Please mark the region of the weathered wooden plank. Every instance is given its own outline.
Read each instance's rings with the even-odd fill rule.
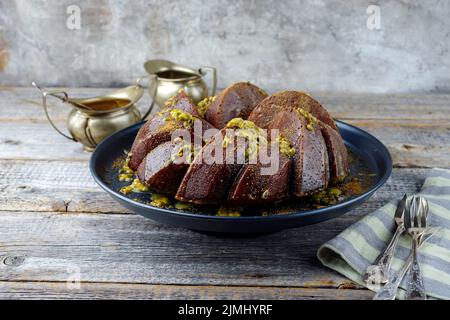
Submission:
[[[450,122],[442,121],[372,121],[350,120],[350,123],[368,131],[380,139],[389,149],[393,157],[395,166],[402,167],[450,167]],[[0,124],[0,159],[34,159],[67,161],[72,160],[88,160],[90,153],[83,151],[81,145],[68,140],[56,133],[47,123],[41,122],[34,123],[24,122],[5,122]],[[64,123],[58,122],[59,127],[64,127]]]
[[[207,299],[240,300],[252,299],[259,300],[269,299],[278,300],[288,300],[331,299],[335,300],[346,299],[372,299],[373,293],[367,290],[353,289],[309,288],[283,287],[253,287],[223,286],[157,285],[105,283],[80,283],[80,287],[62,282],[9,282],[1,281],[0,286],[0,299],[160,299],[186,299],[203,300]]]
[[[125,213],[129,211],[117,205],[115,201],[95,183],[90,175],[87,163],[75,161],[64,161],[0,160],[0,210],[17,211],[40,211],[81,212]],[[403,193],[418,190],[429,169],[394,169],[392,177],[384,187],[378,191],[376,195],[359,209],[366,213],[375,209],[382,203],[396,197],[400,197]]]
[[[414,119],[421,120],[432,119],[437,120],[450,119],[449,108],[450,94],[424,93],[398,94],[390,94],[336,93],[318,92],[311,94],[315,97],[336,117],[342,119]],[[34,88],[0,87],[0,101],[2,101],[2,108],[0,108],[0,120],[44,120],[45,118],[42,110],[40,93]],[[85,97],[103,94],[115,90],[107,88],[71,88],[67,90],[72,96]],[[65,120],[68,108],[55,105],[51,110],[53,117],[57,120]],[[144,110],[149,100],[147,91],[139,104]]]
[[[248,239],[225,239],[212,237],[178,228],[162,226],[137,215],[107,215],[58,213],[4,212],[0,215],[0,281],[53,281],[65,282],[74,277],[82,282],[100,282],[162,284],[263,286],[275,286],[333,288],[355,288],[352,282],[321,266],[315,255],[317,248],[352,223],[349,219],[341,218],[314,226],[288,230],[276,234]]]
[[[311,94],[315,97],[327,108],[332,115],[340,119],[363,119],[377,119],[394,120],[392,119],[404,120],[408,119],[413,120],[449,120],[450,116],[448,112],[450,104],[449,94],[427,93],[395,94],[373,94],[335,93],[319,92],[316,94]]]
[[[437,121],[439,120],[418,121],[400,120],[401,121],[348,120],[347,122],[363,129],[374,135],[387,146],[393,158],[394,166],[399,167],[450,167],[450,120]]]
[[[90,175],[87,162],[75,161],[62,161],[0,160],[0,210],[27,211],[89,212],[106,212],[125,213],[129,211],[121,207],[96,184]]]
[[[65,191],[72,189],[90,190],[95,189],[96,191],[98,186],[94,181],[89,172],[89,166],[88,162],[74,161],[67,161],[63,162],[59,161],[23,160],[0,160],[0,185],[8,186],[12,188],[42,187],[52,189],[62,189]]]
[[[47,124],[42,122],[38,123],[26,122],[4,122],[0,124],[0,159],[39,159],[58,160],[62,161],[69,160],[81,160],[85,161],[89,159],[90,153],[84,151],[81,144],[69,140],[60,135],[52,128]],[[65,128],[63,123],[57,123],[61,128]]]

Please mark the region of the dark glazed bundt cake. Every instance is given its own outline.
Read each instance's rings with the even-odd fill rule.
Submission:
[[[199,204],[216,203],[220,202],[226,199],[231,185],[242,166],[243,165],[237,163],[235,150],[231,150],[234,161],[229,161],[232,163],[225,163],[225,158],[226,152],[232,148],[231,144],[228,146],[223,144],[226,129],[224,128],[217,133],[200,151],[194,159],[182,181],[176,194],[177,200]],[[214,162],[213,158],[217,149],[223,150],[218,161]]]
[[[243,204],[271,203],[290,198],[313,194],[343,180],[348,174],[348,159],[347,150],[334,121],[325,109],[314,99],[307,94],[295,91],[285,91],[269,96],[262,90],[250,83],[240,82],[228,87],[216,97],[207,98],[195,106],[190,98],[183,92],[168,100],[163,110],[152,117],[140,130],[132,146],[129,165],[131,169],[136,170],[140,180],[154,191],[174,195],[177,200],[198,204],[218,204],[222,203]],[[216,132],[200,145],[195,145],[178,138],[173,140],[172,133],[178,129],[187,129],[191,137],[204,134],[206,130],[215,128]],[[278,166],[269,174],[263,172],[271,168],[271,164],[260,159],[264,149],[269,158],[276,153]],[[195,126],[202,127],[201,131],[194,130]],[[271,135],[272,129],[276,130],[276,135]]]
[[[177,95],[166,101],[164,108],[148,120],[140,129],[130,151],[131,155],[129,165],[131,169],[136,170],[144,158],[149,152],[162,143],[170,141],[172,137],[172,133],[178,129],[187,129],[192,132],[195,126],[201,126],[203,131],[213,128],[210,124],[201,117],[197,108],[188,95],[181,90]]]
[[[267,97],[267,93],[256,86],[248,82],[240,82],[232,85],[225,89],[216,97],[203,104],[200,102],[200,107],[204,106],[205,119],[216,128],[224,128],[229,121],[234,118],[240,118],[247,119],[255,106],[265,98]]]
[[[331,182],[334,183],[341,181],[348,173],[348,161],[347,150],[333,119],[321,104],[306,93],[294,91],[282,91],[271,96],[263,100],[253,111],[248,119],[263,128],[274,127],[282,130],[286,130],[286,126],[282,120],[276,118],[282,117],[291,122],[291,129],[286,132],[290,140],[294,142],[299,141],[297,136],[303,136],[302,129],[304,130],[305,125],[299,125],[299,121],[306,124],[306,133],[320,131],[327,147],[322,149],[328,152],[329,172]],[[316,139],[322,140],[319,136]],[[285,112],[291,113],[289,116]],[[296,112],[299,115],[295,116]],[[276,124],[277,120],[280,123]]]

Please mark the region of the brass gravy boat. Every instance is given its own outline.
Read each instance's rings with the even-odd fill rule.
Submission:
[[[208,96],[215,96],[217,81],[216,68],[204,66],[199,68],[198,70],[177,64],[167,60],[156,59],[145,62],[144,67],[148,74],[137,79],[136,84],[140,85],[145,78],[149,79],[148,85],[150,96],[152,99],[150,110],[152,110],[155,104],[160,108],[162,108],[166,100],[175,95],[182,89],[189,95],[196,104]],[[209,72],[212,77],[212,87],[211,92],[208,92],[208,87],[204,78]]]
[[[151,112],[155,104],[161,108],[166,100],[175,95],[182,89],[191,97],[195,104],[206,98],[215,94],[217,80],[216,69],[211,67],[202,67],[197,70],[182,66],[166,60],[150,60],[143,64],[148,74],[137,79],[134,85],[114,91],[107,95],[80,99],[69,98],[68,94],[61,90],[47,90],[40,87],[35,82],[31,84],[41,91],[43,99],[43,107],[47,118],[52,127],[59,133],[70,140],[82,143],[86,151],[93,151],[98,144],[112,133],[146,119]],[[62,132],[52,121],[48,111],[47,96],[52,96],[73,107],[67,120],[67,125],[70,136]],[[150,105],[143,118],[134,104],[142,97],[144,91],[142,82],[147,77],[149,81],[148,86],[152,100]],[[211,71],[213,81],[211,93],[208,92],[208,88],[203,78]]]
[[[76,99],[70,97],[65,91],[59,90],[47,90],[42,88],[34,82],[31,84],[41,91],[43,99],[43,107],[47,118],[49,122],[56,131],[65,137],[73,141],[82,143],[86,151],[93,151],[100,142],[113,133],[145,119],[150,113],[150,107],[142,118],[141,114],[134,104],[143,96],[144,88],[137,84],[120,89],[104,96]],[[67,125],[70,135],[67,135],[58,128],[51,119],[48,111],[47,100],[47,96],[52,96],[73,107],[67,119]]]

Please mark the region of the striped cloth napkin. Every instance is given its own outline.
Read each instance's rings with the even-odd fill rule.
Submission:
[[[363,281],[362,276],[368,266],[374,262],[376,258],[386,246],[392,237],[395,229],[394,215],[398,199],[368,215],[319,248],[317,255],[322,264],[338,272],[361,285],[373,291],[379,291],[380,285],[368,285]],[[428,218],[429,226],[433,228],[433,236],[421,246],[419,252],[419,260],[424,279],[425,288],[429,296],[440,299],[450,299],[450,170],[440,169],[433,169],[425,181],[419,194],[424,196],[429,202],[429,214]],[[400,239],[391,268],[396,272],[402,267],[411,250],[411,238],[404,233]],[[397,297],[401,299],[405,293],[405,282],[406,276],[400,286]]]

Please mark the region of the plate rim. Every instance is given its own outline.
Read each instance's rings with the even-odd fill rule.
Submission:
[[[376,137],[364,130],[341,120],[335,120],[339,129],[346,126],[373,140],[381,149],[381,151],[387,158],[386,164],[387,168],[380,180],[367,191],[355,197],[327,207],[303,211],[298,211],[286,214],[263,216],[224,216],[208,215],[170,209],[156,207],[135,201],[121,194],[117,191],[110,188],[103,182],[100,176],[95,169],[95,165],[98,159],[102,149],[119,135],[136,127],[142,126],[145,122],[142,121],[116,132],[105,139],[96,147],[89,160],[89,168],[91,175],[96,183],[109,194],[133,206],[138,206],[141,210],[152,211],[180,217],[191,218],[202,220],[225,221],[262,221],[266,222],[275,221],[280,221],[315,215],[319,215],[325,213],[340,210],[359,202],[370,196],[386,183],[392,174],[393,164],[392,157],[386,146]]]

